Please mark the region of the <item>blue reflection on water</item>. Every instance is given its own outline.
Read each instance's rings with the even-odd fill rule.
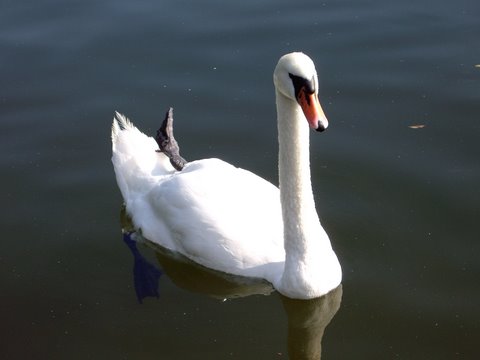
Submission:
[[[143,303],[143,300],[148,297],[154,297],[159,298],[159,293],[158,289],[159,285],[159,280],[163,273],[157,267],[146,260],[137,248],[137,242],[132,237],[133,232],[127,232],[123,234],[123,239],[131,251],[134,258],[134,265],[133,269],[134,281],[134,286],[139,303]]]

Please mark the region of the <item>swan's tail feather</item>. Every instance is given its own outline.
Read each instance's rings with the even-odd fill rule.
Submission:
[[[122,114],[117,111],[115,111],[115,115],[113,119],[111,137],[114,144],[116,143],[119,135],[121,131],[126,130],[138,130],[133,124],[126,116]]]
[[[132,122],[124,115],[116,111],[113,121],[111,134],[113,150],[114,153],[122,153],[123,155],[131,157],[137,155],[144,155],[150,150],[154,151],[159,149],[154,139],[144,134],[136,128]],[[154,155],[149,156],[153,157]]]
[[[123,130],[132,129],[136,128],[135,127],[131,121],[124,115],[120,113],[117,111],[115,111],[115,115],[114,119],[120,127]]]
[[[155,140],[138,130],[128,118],[117,111],[113,120],[111,136],[112,140],[112,159],[117,179],[118,185],[127,204],[132,192],[144,192],[148,190],[157,175],[161,175],[174,171],[168,159],[163,153],[158,153],[158,146]]]

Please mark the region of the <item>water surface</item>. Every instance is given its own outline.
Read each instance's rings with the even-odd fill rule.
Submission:
[[[168,106],[175,106],[176,135],[187,160],[215,156],[250,170],[276,183],[276,130],[272,72],[280,54],[301,49],[314,59],[320,74],[320,98],[331,124],[327,132],[312,135],[312,178],[319,213],[345,271],[341,307],[325,331],[322,344],[323,359],[470,359],[478,357],[480,279],[478,220],[480,73],[479,24],[480,6],[477,1],[418,1],[412,4],[395,1],[245,1],[233,3],[210,1],[194,4],[180,1],[40,1],[22,1],[6,1],[0,13],[0,99],[3,239],[0,252],[2,358],[94,359],[101,358],[168,359],[287,358],[288,315],[280,295],[255,295],[225,302],[178,286],[167,275],[160,277],[159,296],[138,304],[133,283],[133,258],[122,238],[119,216],[122,201],[111,167],[110,125],[115,109],[125,113],[144,131],[153,134]]]

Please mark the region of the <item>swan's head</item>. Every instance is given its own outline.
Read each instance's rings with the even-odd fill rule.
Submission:
[[[298,103],[302,110],[311,128],[321,132],[328,127],[328,121],[320,105],[318,98],[318,76],[313,61],[306,55],[300,52],[292,52],[281,57],[274,71],[274,83],[277,90],[286,97]]]

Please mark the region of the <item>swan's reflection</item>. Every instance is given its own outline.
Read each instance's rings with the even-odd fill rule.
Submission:
[[[161,274],[165,273],[177,286],[192,292],[204,294],[221,299],[227,299],[243,297],[258,294],[268,295],[274,291],[270,284],[262,280],[246,278],[222,273],[201,266],[181,255],[170,251],[146,240],[137,232],[132,231],[128,218],[122,211],[122,222],[124,234],[124,240],[131,250],[135,260],[134,271],[135,288],[140,302],[146,297],[151,296],[158,297],[158,280]],[[310,300],[298,300],[279,295],[288,318],[288,351],[290,359],[321,359],[321,341],[326,327],[330,322],[340,307],[342,296],[342,284],[329,293],[319,298]],[[144,259],[137,247],[139,241],[154,251],[157,260],[161,267],[162,271]]]
[[[291,359],[321,359],[321,342],[325,329],[337,312],[340,307],[343,289],[341,284],[338,287],[327,294],[319,298],[308,300],[303,300],[291,299],[284,296],[280,295],[288,320],[288,352]]]
[[[178,286],[192,292],[205,294],[220,299],[229,299],[248,296],[258,294],[267,295],[274,291],[271,285],[267,282],[261,279],[254,279],[242,277],[221,273],[201,266],[178,254],[173,254],[167,250],[157,247],[159,246],[153,243],[149,245],[155,250],[157,259],[161,267],[173,282]]]

